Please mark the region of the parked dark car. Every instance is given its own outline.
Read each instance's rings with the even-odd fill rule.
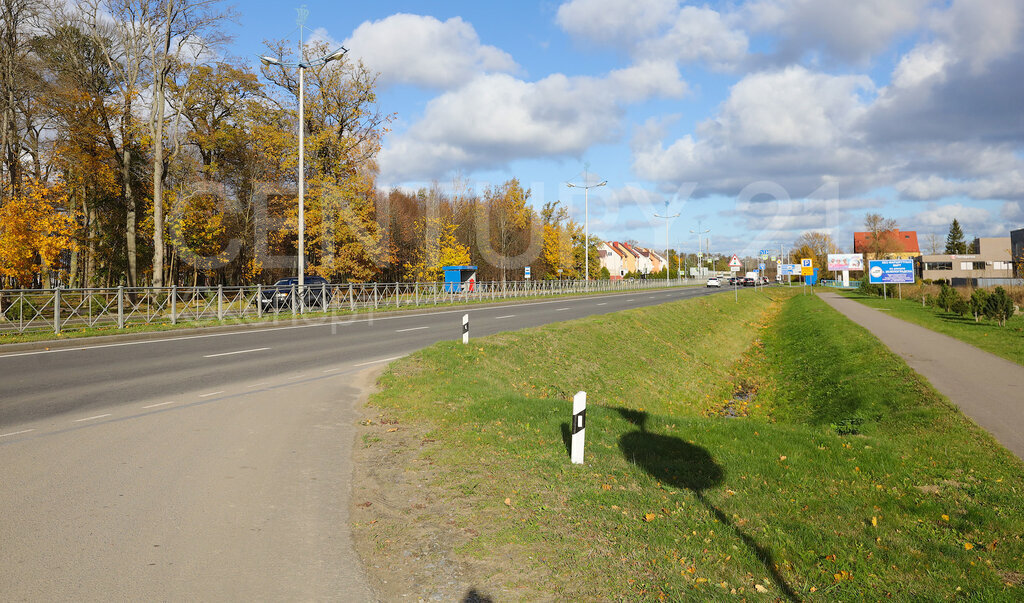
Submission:
[[[293,291],[298,293],[298,277],[289,277],[277,281],[274,285],[262,290],[259,302],[262,311],[272,311],[289,310],[292,306],[292,299]],[[301,298],[305,308],[326,308],[330,298],[329,282],[321,276],[304,276],[304,293]]]

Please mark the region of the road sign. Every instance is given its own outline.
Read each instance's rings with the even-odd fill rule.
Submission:
[[[529,280],[531,277],[531,267],[526,265],[525,270],[525,279]]]
[[[759,270],[764,271],[766,266],[764,262],[760,262],[759,265]]]
[[[779,275],[784,276],[792,276],[801,274],[801,266],[797,264],[779,264]]]
[[[805,258],[801,260],[801,275],[806,276],[814,276],[813,265],[813,259],[809,258]]]
[[[728,265],[729,265],[730,268],[740,268],[742,265],[740,261],[737,256],[738,255],[733,255]]]
[[[913,260],[871,260],[869,263],[869,282],[875,284],[911,284],[915,282],[914,264]]]

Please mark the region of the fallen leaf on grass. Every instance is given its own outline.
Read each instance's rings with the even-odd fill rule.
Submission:
[[[760,593],[767,593],[768,589],[764,586],[760,584],[756,584],[755,586],[755,590]]]
[[[390,433],[398,431],[398,428],[389,428],[388,430],[387,428],[387,433]]]
[[[508,506],[511,506],[511,500],[510,498],[506,498],[505,500],[504,498],[504,504]]]
[[[950,519],[949,515],[943,514],[942,513],[941,517],[943,521],[947,521],[947,523]]]
[[[608,484],[602,484],[602,489],[605,490],[611,490],[612,488],[612,486]]]
[[[877,527],[878,523],[878,521],[877,517],[872,517],[871,522],[871,523],[873,527]]]
[[[974,548],[974,547],[973,543],[967,542],[965,542],[964,545],[965,550],[970,550]]]
[[[650,522],[654,520],[657,516],[653,513],[648,513],[644,515],[644,521],[646,522]]]

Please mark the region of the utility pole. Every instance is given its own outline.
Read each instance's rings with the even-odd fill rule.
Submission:
[[[589,199],[588,195],[590,188],[595,188],[605,186],[608,182],[605,180],[593,185],[589,184],[588,173],[589,164],[585,164],[583,185],[576,185],[570,182],[566,183],[567,187],[572,188],[583,188],[585,191],[585,235],[584,246],[585,270],[585,282],[587,287],[589,287]]]
[[[680,212],[670,216],[668,213],[669,200],[665,200],[665,215],[654,214],[655,217],[665,219],[666,245],[665,251],[666,273],[666,285],[670,284],[671,274],[670,276],[669,249],[669,220],[680,216]]]

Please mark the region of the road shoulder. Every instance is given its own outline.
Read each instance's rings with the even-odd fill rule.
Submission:
[[[953,338],[896,318],[832,292],[823,292],[818,294],[829,305],[873,334],[959,408],[963,413],[992,434],[997,440],[1018,457],[1024,459],[1024,367]]]

